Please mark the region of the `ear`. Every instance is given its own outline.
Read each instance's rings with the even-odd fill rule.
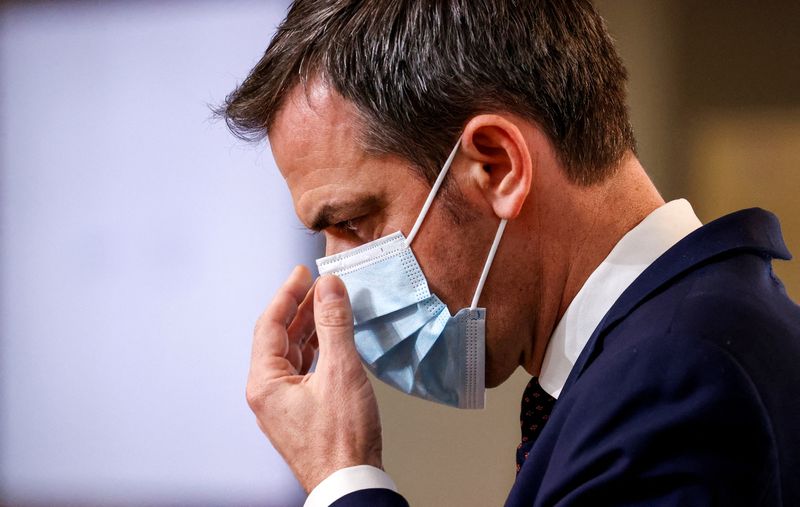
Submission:
[[[511,220],[518,216],[531,188],[532,180],[532,160],[528,145],[521,131],[514,122],[500,115],[494,114],[486,114],[474,117],[466,125],[462,135],[462,151],[471,163],[470,174],[498,217]]]

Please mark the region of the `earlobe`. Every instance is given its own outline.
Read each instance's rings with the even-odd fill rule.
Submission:
[[[462,138],[462,151],[470,161],[472,178],[488,203],[499,218],[512,220],[518,216],[531,188],[533,167],[530,149],[522,132],[515,122],[499,114],[488,114],[474,117],[466,124]]]

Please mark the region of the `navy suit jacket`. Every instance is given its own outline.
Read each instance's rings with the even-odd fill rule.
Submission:
[[[506,501],[506,507],[573,506],[800,506],[800,308],[789,299],[771,267],[772,258],[789,259],[777,219],[765,210],[753,209],[733,213],[698,229],[671,248],[642,273],[620,297],[596,329],[571,372],[546,426],[529,446],[529,454]],[[408,505],[401,496],[388,490],[375,489],[351,493],[333,504],[338,507]]]

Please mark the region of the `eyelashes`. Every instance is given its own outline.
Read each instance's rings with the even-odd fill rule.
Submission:
[[[333,225],[334,228],[339,231],[345,233],[354,234],[358,232],[357,223],[359,219],[357,218],[355,219],[350,219],[339,222]]]
[[[353,235],[357,235],[359,229],[358,224],[363,217],[359,217],[357,218],[344,220],[328,226],[340,233]],[[311,236],[317,236],[325,230],[315,230],[306,228],[305,232]]]

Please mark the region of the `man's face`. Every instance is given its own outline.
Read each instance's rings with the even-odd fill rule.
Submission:
[[[311,83],[304,89],[297,85],[277,116],[269,137],[274,158],[289,187],[298,217],[309,228],[323,233],[326,240],[326,256],[340,252],[398,231],[409,233],[430,190],[429,185],[405,162],[397,157],[368,155],[357,144],[357,115],[353,105],[322,84]],[[469,305],[499,220],[483,212],[467,222],[456,226],[439,193],[414,242],[412,248],[433,292],[447,304],[452,314]],[[503,268],[494,267],[480,304],[487,307],[487,386],[493,386],[503,381],[517,365],[518,357],[511,357],[501,337],[506,334],[501,323],[502,304],[489,304],[499,292],[492,284],[493,274]],[[464,205],[477,204],[483,197],[469,182],[468,162],[457,157],[447,178],[453,178],[464,195]]]

